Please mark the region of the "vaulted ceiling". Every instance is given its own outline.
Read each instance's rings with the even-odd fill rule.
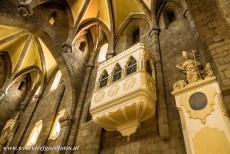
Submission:
[[[67,0],[68,3],[71,8],[72,14],[73,14],[74,22],[78,24],[77,22],[82,23],[87,20],[96,18],[103,22],[108,28],[111,32],[113,27],[115,32],[118,32],[122,25],[129,16],[133,14],[140,14],[144,15],[146,11],[145,12],[143,8],[147,8],[150,12],[151,8],[151,4],[152,0]]]
[[[56,62],[48,48],[46,46],[41,39],[34,35],[22,29],[18,28],[0,25],[0,52],[7,52],[10,58],[12,71],[11,69],[11,73],[13,77],[14,76],[26,69],[32,67],[38,67],[42,72],[44,76],[49,77],[56,67],[57,66]]]

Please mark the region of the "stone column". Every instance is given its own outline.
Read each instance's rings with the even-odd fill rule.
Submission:
[[[71,146],[75,145],[76,139],[77,141],[78,131],[81,122],[81,118],[85,101],[85,99],[87,91],[90,78],[93,67],[93,64],[87,64],[86,67],[85,75],[81,90],[80,95],[78,100],[77,109],[74,116],[74,121],[73,125],[71,129],[70,135],[68,143],[69,146]]]
[[[169,136],[167,113],[166,106],[166,101],[164,87],[164,79],[162,65],[161,58],[161,54],[159,40],[159,35],[160,29],[154,26],[149,34],[149,35],[153,42],[153,49],[155,53],[156,51],[155,59],[156,65],[155,63],[156,69],[156,74],[157,92],[157,96],[158,101],[157,106],[159,130],[159,133],[162,138],[167,139]]]
[[[207,79],[198,81],[190,84],[185,87],[178,90],[174,90],[172,93],[175,97],[176,105],[179,111],[182,127],[186,148],[188,154],[230,154],[230,123],[226,108],[225,108],[219,85],[215,77],[212,77]]]

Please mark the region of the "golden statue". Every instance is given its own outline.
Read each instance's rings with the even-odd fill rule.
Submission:
[[[200,62],[197,61],[195,57],[195,54],[196,50],[192,50],[193,56],[193,58],[190,58],[188,54],[188,52],[184,51],[183,50],[182,54],[185,59],[185,62],[180,66],[181,65],[176,65],[176,67],[182,71],[182,72],[186,74],[187,78],[186,77],[188,84],[189,82],[189,84],[197,81],[201,79],[201,77],[199,69],[201,65]]]
[[[210,63],[206,63],[205,70],[205,75],[204,79],[206,79],[214,76],[213,69],[212,71],[211,64]]]

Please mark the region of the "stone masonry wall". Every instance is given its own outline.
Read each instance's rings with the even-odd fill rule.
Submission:
[[[213,60],[213,62],[216,67],[216,75],[217,75],[219,79],[222,92],[225,95],[230,95],[230,27],[224,17],[221,10],[219,9],[217,1],[213,0],[195,0],[191,1],[187,1],[189,8],[191,11],[192,16],[195,22],[196,27],[199,33],[203,43],[205,45],[209,48],[207,52],[209,52]],[[226,105],[230,106],[230,99],[226,99]]]
[[[171,100],[167,105],[169,106],[168,113],[168,118],[170,118],[169,122],[169,126],[170,136],[168,140],[164,140],[159,136],[157,116],[146,121],[146,122],[142,123],[140,127],[135,134],[131,135],[130,141],[128,142],[126,137],[122,137],[120,133],[116,132],[110,132],[104,131],[102,141],[101,154],[125,154],[129,153],[138,154],[185,154],[185,148],[182,131],[181,130],[181,126],[178,113],[173,101]],[[125,39],[132,39],[126,34],[130,34],[126,31],[130,31],[134,27],[140,27],[141,41],[145,43],[148,49],[155,55],[157,55],[153,49],[153,41],[149,36],[150,29],[148,25],[144,20],[140,19],[133,19],[127,26],[123,33],[119,38],[116,48],[116,53],[121,52],[128,48],[128,42],[130,42]],[[167,86],[166,89],[170,89]],[[167,54],[169,53],[164,53]]]

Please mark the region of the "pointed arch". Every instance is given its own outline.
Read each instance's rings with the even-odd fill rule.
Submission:
[[[2,87],[7,79],[10,78],[12,70],[12,65],[10,57],[8,53],[9,52],[1,51],[0,54],[0,72],[1,72],[0,74],[3,74],[1,75],[0,84],[0,88]]]
[[[126,75],[132,74],[133,73],[137,71],[137,61],[132,55],[127,62],[126,65]]]
[[[43,122],[44,121],[41,120],[37,121],[32,129],[30,134],[26,142],[25,146],[27,147],[31,147],[35,145],[37,141],[40,134],[42,128]]]
[[[112,72],[112,82],[114,82],[120,79],[121,79],[122,73],[122,69],[120,65],[118,64],[120,63],[117,63],[114,68]]]
[[[108,72],[105,70],[104,70],[101,75],[99,79],[99,89],[104,87],[107,86],[108,82],[109,76]]]

